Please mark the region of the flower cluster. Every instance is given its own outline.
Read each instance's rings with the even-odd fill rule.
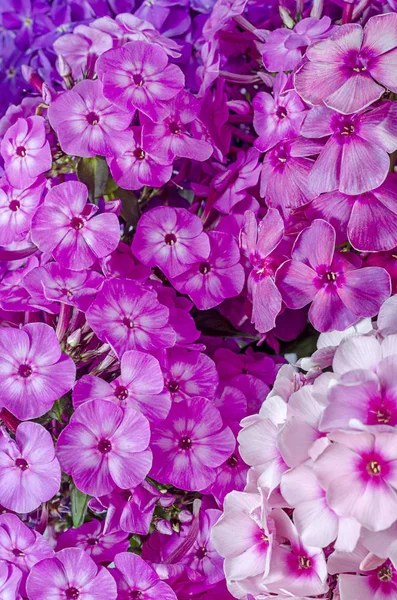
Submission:
[[[380,600],[397,595],[397,393],[394,381],[397,364],[397,234],[397,8],[392,1],[272,0],[267,3],[249,0],[1,0],[0,7],[0,506],[0,598],[7,600],[205,600],[311,598]]]

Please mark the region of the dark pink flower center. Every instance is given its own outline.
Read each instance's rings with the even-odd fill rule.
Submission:
[[[80,594],[80,592],[74,587],[69,587],[65,592],[66,598],[69,600],[76,600],[79,598]]]
[[[269,154],[270,161],[273,167],[274,168],[279,171],[283,171],[286,163],[290,156],[289,152],[285,144],[281,144],[272,150]]]
[[[377,575],[378,579],[383,582],[388,582],[392,580],[393,578],[393,572],[390,566],[386,565],[384,565],[378,570]]]
[[[137,590],[134,590],[130,592],[130,596],[131,600],[143,600],[144,598],[144,596],[142,592]]]
[[[204,545],[197,550],[196,555],[198,559],[202,559],[206,557],[208,553],[207,549]]]
[[[16,149],[16,154],[21,157],[25,157],[27,152],[26,153],[26,148],[22,146],[18,146]]]
[[[176,237],[173,233],[170,233],[165,235],[164,240],[167,245],[172,246],[177,242],[177,238]]]
[[[27,462],[24,458],[19,458],[15,460],[15,466],[18,468],[22,471],[26,471],[29,467],[28,463]]]
[[[26,378],[30,377],[32,374],[32,368],[29,366],[31,365],[23,364],[19,366],[18,373],[21,377]]]
[[[351,50],[347,53],[345,57],[344,62],[347,68],[355,73],[362,73],[367,71],[368,69],[371,57],[365,50],[363,51]]]
[[[138,160],[142,160],[145,159],[146,154],[144,150],[143,149],[138,147],[138,148],[135,149],[133,153],[134,157]]]
[[[102,439],[98,444],[98,449],[102,454],[106,454],[110,452],[112,450],[112,446],[110,440],[106,439]]]
[[[227,465],[232,468],[235,468],[239,462],[237,456],[234,454],[232,454],[227,461]]]
[[[283,106],[279,106],[277,109],[276,114],[279,119],[284,119],[287,115],[287,111],[285,107]]]
[[[121,493],[121,497],[125,502],[129,502],[132,500],[133,496],[132,492],[129,490],[123,490]]]
[[[77,231],[82,229],[84,226],[84,220],[79,217],[73,217],[70,222],[70,227],[71,227]]]
[[[385,395],[380,395],[370,399],[368,410],[368,419],[367,423],[371,425],[384,424],[393,426],[397,424],[397,404],[392,394],[390,399]]]
[[[17,200],[12,200],[9,205],[9,209],[14,212],[16,212],[19,210],[20,206],[20,202]]]
[[[99,544],[99,539],[97,538],[91,538],[87,539],[87,544],[91,546],[95,546]]]
[[[337,278],[337,274],[331,271],[327,271],[324,276],[326,281],[331,282],[337,281],[336,280]]]
[[[167,384],[167,386],[168,390],[172,393],[176,393],[179,389],[179,383],[175,381],[172,381]]]
[[[69,299],[73,297],[73,293],[72,291],[67,289],[68,288],[61,288],[61,290],[60,290],[63,295],[68,297]]]
[[[96,125],[98,124],[100,119],[99,115],[94,112],[89,112],[87,116],[86,117],[87,120],[90,125]]]
[[[122,321],[123,325],[129,329],[133,329],[134,328],[134,324],[133,320],[129,317],[124,317]]]
[[[127,388],[122,386],[118,386],[116,389],[115,394],[116,398],[117,398],[120,400],[126,400],[128,397],[129,393]]]
[[[179,447],[184,450],[187,450],[191,448],[192,444],[192,440],[188,436],[184,436],[180,439],[179,443]]]
[[[380,463],[376,460],[374,460],[367,463],[366,468],[369,475],[374,476],[380,476],[382,472],[382,467]]]
[[[136,86],[142,87],[144,83],[144,80],[141,74],[134,74],[133,76],[133,80]]]
[[[176,122],[174,121],[169,124],[169,129],[171,133],[175,135],[180,133],[181,131],[179,124]]]
[[[16,557],[24,557],[25,555],[25,553],[24,552],[17,548],[16,548],[12,550],[13,555]]]
[[[305,556],[299,556],[299,564],[298,568],[303,570],[310,569],[312,565],[311,562],[310,558],[308,558]]]
[[[207,262],[205,262],[201,264],[199,268],[199,272],[204,275],[208,273],[211,269],[211,267],[209,263]]]

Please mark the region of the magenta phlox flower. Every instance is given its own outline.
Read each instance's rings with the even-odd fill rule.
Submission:
[[[117,594],[116,584],[110,572],[105,567],[98,567],[92,559],[84,550],[77,548],[66,548],[56,553],[53,558],[45,559],[34,566],[28,578],[27,585],[28,597],[33,600],[51,600],[55,598],[60,598],[84,600],[116,600]]]
[[[166,420],[158,427],[153,427],[152,432],[151,448],[153,452],[153,464],[151,476],[161,482],[166,482],[187,490],[202,490],[212,483],[216,476],[216,468],[226,460],[233,452],[235,441],[233,434],[229,427],[224,427],[219,411],[207,400],[203,398],[191,398],[183,402],[174,404]]]
[[[175,343],[176,335],[169,323],[169,310],[158,301],[156,293],[149,288],[145,287],[138,283],[127,279],[123,280],[115,278],[104,282],[103,286],[88,310],[86,314],[88,322],[99,339],[112,345],[116,353],[120,356],[127,350],[138,350],[151,351],[159,349],[172,347]]]
[[[178,94],[184,85],[184,76],[180,68],[172,64],[168,64],[168,57],[165,51],[157,45],[139,41],[134,41],[126,44],[122,47],[109,50],[99,58],[96,67],[97,73],[103,84],[103,91],[105,98],[123,110],[133,113],[137,109],[154,121],[160,121],[167,117],[170,111],[166,103]]]
[[[82,404],[73,414],[70,422],[58,438],[57,447],[57,455],[64,471],[72,476],[77,487],[83,492],[97,497],[109,493],[117,487],[126,488],[134,487],[143,481],[151,467],[152,457],[149,449],[150,429],[148,421],[143,415],[132,409],[124,411],[114,403],[103,400],[95,400]]]
[[[146,266],[161,268],[167,277],[175,277],[188,270],[191,265],[199,261],[206,261],[210,251],[210,244],[208,236],[204,233],[201,220],[186,209],[161,206],[152,209],[143,215],[139,221],[131,248],[134,255]]]
[[[117,555],[115,559],[115,577],[117,584],[118,594],[117,598],[120,600],[128,600],[132,598],[147,598],[147,600],[157,600],[160,598],[163,600],[177,600],[175,593],[169,585],[160,579],[156,571],[147,564],[140,556],[130,553],[124,552]]]
[[[191,351],[181,348],[172,348],[167,351],[167,353],[160,358],[160,365],[162,369],[166,387],[170,393],[173,403],[176,403],[198,396],[213,400],[218,384],[218,375],[216,367],[212,359],[204,353],[195,351]]]
[[[18,594],[20,585],[21,577],[21,572],[18,568],[11,564],[4,561],[0,561],[0,593],[5,600],[18,600],[19,598]]]
[[[0,183],[0,245],[7,245],[13,242],[17,242],[24,238],[29,231],[33,217],[37,209],[40,204],[46,180],[42,177],[38,177],[27,189],[18,189],[9,184],[6,178],[2,179]]]
[[[100,81],[85,80],[77,84],[74,88],[59,95],[49,106],[48,117],[52,127],[56,131],[62,150],[67,154],[85,157],[93,157],[97,155],[110,156],[121,154],[131,146],[132,132],[127,131],[131,121],[131,113],[121,110],[104,98],[102,91],[102,85]]]
[[[20,419],[29,419],[38,417],[50,410],[55,400],[70,390],[74,384],[76,368],[72,359],[62,352],[54,330],[49,326],[43,323],[31,323],[20,329],[8,328],[0,328],[0,383],[2,391],[1,403]]]
[[[56,186],[49,191],[43,204],[36,213],[32,225],[32,239],[42,252],[51,253],[57,262],[68,268],[79,271],[88,268],[98,259],[106,256],[116,249],[120,238],[119,222],[115,214],[106,212],[99,214],[95,214],[99,208],[87,202],[88,191],[85,185],[77,181],[67,181]]]
[[[113,47],[113,42],[112,38],[108,33],[86,25],[80,24],[75,27],[72,33],[68,33],[56,39],[53,45],[55,51],[58,56],[62,56],[67,62],[70,67],[73,78],[77,80],[82,79],[88,71],[92,72],[98,57],[105,52]]]
[[[336,190],[348,195],[358,195],[375,189],[383,183],[388,173],[390,164],[389,155],[397,149],[397,108],[394,102],[381,102],[378,107],[364,113],[352,115],[341,115],[326,107],[316,107],[309,111],[302,126],[302,135],[309,138],[322,138],[330,136],[310,172],[308,182],[310,190],[316,195],[325,192]],[[368,165],[366,169],[360,169],[363,161]]]
[[[378,267],[357,268],[342,255],[335,253],[335,232],[332,226],[323,220],[315,220],[310,227],[304,230],[297,238],[292,252],[292,259],[284,263],[277,271],[276,282],[284,301],[289,308],[298,309],[310,303],[309,318],[318,331],[342,330],[357,322],[361,317],[371,317],[377,314],[381,305],[390,294],[390,278],[386,271]]]
[[[46,138],[44,117],[38,116],[32,116],[25,119],[20,117],[16,123],[7,130],[1,143],[1,153],[4,160],[6,176],[11,185],[19,189],[25,189],[31,186],[35,181],[37,177],[51,168],[52,160],[50,146]]]
[[[83,549],[96,563],[108,562],[112,562],[117,553],[127,551],[129,544],[126,532],[121,531],[110,533],[104,533],[104,523],[94,518],[91,522],[85,523],[76,529],[72,528],[61,534],[58,539],[57,543],[56,550],[59,551],[65,548],[72,548],[74,547]]]
[[[57,460],[51,435],[40,424],[29,422],[23,422],[17,428],[15,440],[2,430],[0,441],[0,504],[7,509],[21,513],[28,513],[37,508],[41,503],[49,500],[58,492],[61,481],[61,472],[58,460]]]
[[[215,208],[224,214],[229,214],[231,210],[237,203],[246,198],[247,190],[257,184],[261,169],[259,162],[259,152],[254,148],[250,148],[246,152],[242,150],[238,152],[236,161],[232,163],[222,172],[214,177],[212,184],[217,193],[217,197],[214,203]]]
[[[397,93],[397,79],[394,73],[394,66],[397,54],[397,17],[395,13],[373,16],[363,28],[357,23],[349,23],[335,29],[329,39],[319,42],[308,48],[306,55],[308,60],[295,75],[296,90],[304,100],[314,105],[323,104],[343,114],[354,113],[367,107],[383,95],[385,87]]]

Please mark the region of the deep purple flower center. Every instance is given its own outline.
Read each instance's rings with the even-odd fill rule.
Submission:
[[[80,592],[74,587],[69,587],[65,592],[66,598],[69,600],[75,600],[79,598],[80,594]]]
[[[25,157],[27,152],[26,153],[26,148],[22,146],[18,146],[16,149],[16,154],[21,157]]]
[[[111,442],[107,439],[102,439],[98,444],[98,450],[103,454],[109,453],[112,449],[112,447]]]
[[[116,398],[117,398],[120,400],[126,400],[128,397],[129,393],[127,388],[123,386],[118,386],[116,389],[115,394]]]
[[[143,149],[138,147],[138,148],[135,149],[133,153],[134,157],[138,160],[142,160],[145,159],[146,154],[144,150]]]
[[[207,262],[205,262],[201,264],[199,268],[200,273],[201,273],[204,275],[208,273],[211,269],[211,267],[209,263]]]
[[[238,463],[238,459],[235,454],[232,454],[227,461],[227,465],[231,467],[231,468],[235,468],[236,467]]]
[[[169,124],[169,129],[171,133],[175,135],[180,133],[181,130],[179,124],[176,122],[174,121]]]
[[[346,67],[352,71],[356,73],[362,73],[368,70],[369,65],[371,57],[367,53],[367,57],[365,52],[359,52],[356,50],[350,50],[347,54],[344,60]]]
[[[170,233],[165,235],[164,240],[166,244],[172,246],[177,242],[177,238],[176,237],[173,233]]]
[[[29,467],[28,463],[27,462],[24,458],[19,458],[15,460],[15,466],[18,468],[22,471],[26,471]]]
[[[99,544],[99,539],[97,538],[91,538],[87,539],[87,544],[91,546],[95,546]]]
[[[390,566],[386,565],[384,566],[383,566],[378,570],[377,575],[379,580],[385,582],[391,581],[393,577],[393,572]]]
[[[70,227],[71,227],[77,231],[82,229],[84,226],[84,220],[79,217],[73,217],[70,222]]]
[[[196,555],[198,559],[202,559],[206,557],[208,553],[207,549],[204,545],[203,547],[201,547],[197,550]]]
[[[73,297],[73,293],[72,291],[67,289],[68,288],[61,288],[61,290],[60,290],[63,295],[68,297],[69,299]]]
[[[191,448],[192,444],[192,440],[188,436],[184,436],[180,439],[179,443],[179,447],[184,450],[187,450]]]
[[[9,209],[14,212],[16,212],[19,210],[20,206],[20,202],[17,200],[12,200],[9,205]]]
[[[141,74],[134,74],[133,76],[133,80],[136,86],[142,87],[144,83],[144,80]]]
[[[132,319],[128,317],[124,317],[122,321],[123,325],[129,329],[133,329],[134,327],[134,323]]]
[[[21,557],[25,556],[25,553],[19,549],[18,548],[14,548],[12,551],[12,552],[15,557]]]
[[[122,499],[126,502],[130,502],[132,500],[133,496],[132,492],[129,490],[123,490],[121,493],[121,495]]]
[[[19,366],[18,373],[21,377],[26,378],[30,377],[32,374],[32,368],[29,366],[31,365],[23,364]]]
[[[96,125],[98,124],[100,119],[99,115],[94,112],[89,112],[87,116],[86,117],[87,120],[90,125]]]
[[[279,119],[284,119],[287,115],[287,111],[285,107],[283,106],[279,106],[277,109],[276,114]]]
[[[304,569],[304,570],[312,568],[311,567],[311,560],[305,556],[300,556],[299,559],[299,569]]]
[[[133,600],[143,600],[144,596],[142,592],[137,590],[132,590],[130,593],[130,598]]]
[[[344,135],[348,136],[354,134],[355,130],[355,128],[354,124],[350,123],[348,123],[343,125],[342,125],[340,129],[340,135]]]
[[[169,391],[172,393],[176,393],[179,389],[179,383],[175,381],[170,381],[167,386]]]

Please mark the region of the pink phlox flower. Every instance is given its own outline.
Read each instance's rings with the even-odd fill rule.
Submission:
[[[65,548],[72,548],[74,547],[83,549],[96,563],[108,562],[112,562],[115,556],[120,552],[126,552],[129,546],[128,535],[125,531],[121,531],[110,533],[104,533],[104,523],[94,518],[92,521],[85,523],[76,529],[72,528],[64,532],[58,537],[56,550],[59,551]]]
[[[261,166],[258,161],[259,159],[259,152],[254,148],[249,148],[246,152],[242,150],[238,152],[236,161],[227,166],[225,170],[214,177],[212,185],[217,194],[217,197],[214,203],[214,208],[225,214],[229,214],[232,208],[239,202],[245,199],[248,189],[256,185],[261,171]]]
[[[5,177],[2,179],[0,185],[0,245],[7,245],[13,242],[22,240],[29,231],[33,217],[37,209],[40,204],[46,180],[42,177],[38,177],[27,189],[18,189],[10,185]]]

